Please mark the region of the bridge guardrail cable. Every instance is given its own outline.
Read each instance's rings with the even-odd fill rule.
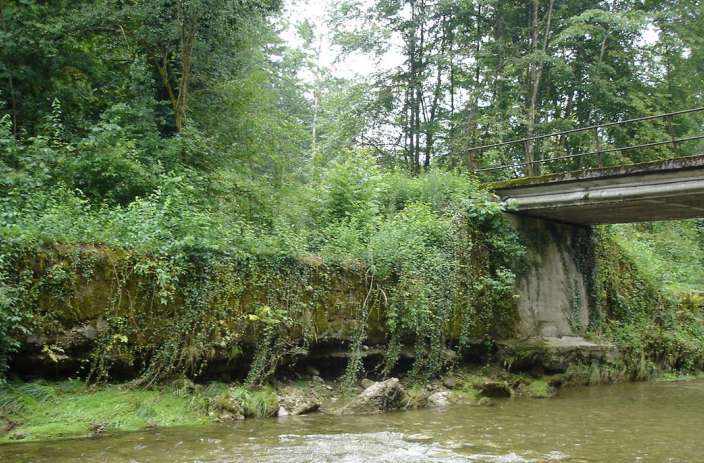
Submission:
[[[693,136],[663,141],[647,143],[643,144],[599,150],[585,153],[581,153],[545,159],[537,161],[518,163],[506,164],[487,168],[475,169],[474,172],[492,171],[507,168],[523,167],[538,163],[547,163],[555,161],[575,158],[592,155],[619,151],[623,151],[640,148],[644,148],[661,145],[704,139],[704,135]]]
[[[583,132],[592,131],[595,137],[597,150],[589,152],[530,161],[511,163],[477,169],[473,169],[474,173],[495,171],[504,169],[525,167],[549,163],[556,161],[590,156],[598,154],[602,159],[599,163],[603,163],[603,155],[607,153],[672,144],[674,149],[678,149],[678,144],[684,142],[704,139],[704,134],[685,137],[675,139],[672,120],[674,116],[704,111],[704,107],[697,107],[684,110],[617,121],[593,125],[540,135],[473,147],[469,149],[469,153],[480,153],[488,149],[526,143],[558,136],[563,136]],[[604,149],[599,138],[599,129],[658,119],[665,119],[670,135],[668,140]]]

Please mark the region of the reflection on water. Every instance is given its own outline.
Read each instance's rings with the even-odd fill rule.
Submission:
[[[565,390],[554,400],[506,400],[493,407],[458,406],[443,410],[427,410],[360,417],[336,417],[320,415],[251,421],[201,428],[184,428],[125,434],[97,439],[70,440],[47,443],[8,444],[0,446],[0,462],[69,462],[73,461],[155,463],[206,462],[281,462],[292,463],[315,462],[346,463],[369,462],[501,462],[704,462],[704,382],[633,384]]]

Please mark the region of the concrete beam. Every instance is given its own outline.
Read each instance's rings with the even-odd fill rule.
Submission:
[[[501,199],[510,203],[515,213],[561,222],[586,225],[610,223],[620,223],[704,217],[704,156],[688,157],[636,165],[519,179],[492,185],[493,190]]]

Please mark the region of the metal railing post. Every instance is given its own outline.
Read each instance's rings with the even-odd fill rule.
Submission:
[[[665,116],[666,122],[667,120],[668,132],[670,135],[673,152],[675,154],[679,153],[678,152],[678,144],[675,135],[673,123],[673,117],[670,113],[670,115]]]
[[[596,151],[598,154],[598,167],[602,169],[605,165],[605,153],[603,152],[598,131],[599,127],[594,127],[593,132],[595,139],[596,147]]]

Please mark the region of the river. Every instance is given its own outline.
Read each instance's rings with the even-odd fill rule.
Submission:
[[[495,406],[458,405],[442,410],[423,410],[372,416],[349,416],[343,417],[320,415],[257,420],[199,428],[176,428],[124,434],[94,439],[66,440],[47,443],[19,443],[0,446],[0,462],[104,462],[111,463],[252,462],[291,463],[314,462],[346,463],[377,462],[661,462],[704,462],[704,381],[625,384],[561,390],[558,396],[549,400],[522,399],[498,401]]]

